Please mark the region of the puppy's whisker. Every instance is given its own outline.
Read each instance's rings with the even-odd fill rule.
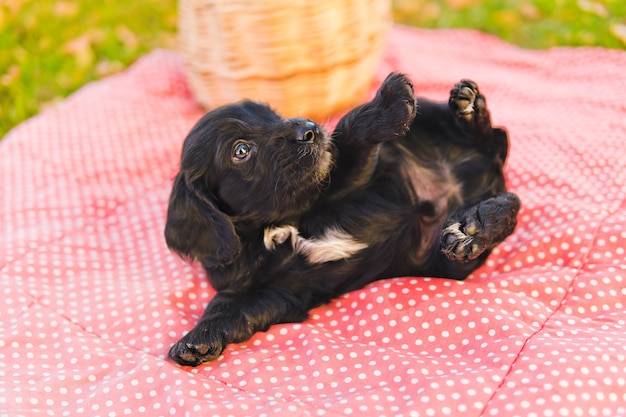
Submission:
[[[274,183],[274,191],[272,197],[273,204],[276,204],[279,198],[279,187],[280,177],[278,177]]]
[[[310,155],[312,155],[312,150],[311,150],[307,148],[300,148],[298,151],[298,159],[300,160]]]

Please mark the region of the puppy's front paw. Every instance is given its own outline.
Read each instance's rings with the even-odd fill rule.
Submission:
[[[463,80],[457,83],[450,93],[449,104],[450,110],[460,123],[467,128],[471,132],[488,137],[491,130],[491,123],[489,111],[488,111],[485,98],[480,92],[477,84],[470,80]]]
[[[402,136],[406,134],[416,115],[416,101],[412,84],[406,75],[397,73],[390,73],[381,86],[374,101],[379,105],[379,109],[383,114],[383,119],[387,121],[392,136]]]
[[[477,84],[470,80],[462,80],[454,86],[450,93],[449,104],[450,109],[455,113],[457,117],[470,121],[474,116],[477,113],[486,106],[484,98],[480,93]]]
[[[226,341],[222,332],[207,323],[200,323],[180,340],[172,346],[169,352],[169,357],[180,365],[193,366],[197,366],[203,363],[216,359],[223,351],[226,345]]]

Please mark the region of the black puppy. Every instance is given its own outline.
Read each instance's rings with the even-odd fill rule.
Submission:
[[[201,262],[217,292],[194,328],[170,349],[170,357],[180,364],[194,366],[219,357],[227,344],[245,341],[256,332],[267,330],[272,324],[305,320],[310,309],[378,279],[400,276],[426,276],[462,279],[483,263],[492,249],[513,231],[520,202],[516,195],[506,192],[502,168],[509,148],[506,131],[492,126],[484,98],[473,81],[462,81],[453,88],[448,104],[415,99],[411,83],[403,74],[390,74],[371,102],[356,108],[341,119],[331,137],[316,123],[303,119],[283,119],[267,106],[248,101],[222,107],[207,113],[190,132],[183,146],[181,167],[174,184],[169,205],[165,235],[168,246],[183,257]]]

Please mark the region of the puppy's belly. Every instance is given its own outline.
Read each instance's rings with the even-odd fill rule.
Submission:
[[[303,255],[310,264],[317,264],[341,260],[349,258],[367,247],[368,245],[358,241],[351,235],[339,228],[335,227],[328,228],[322,236],[314,238],[304,238],[299,235],[298,229],[290,225],[285,225],[274,227],[266,228],[264,232],[264,246],[269,250],[273,250],[277,244],[281,244],[289,240],[295,252]]]
[[[461,184],[454,175],[451,162],[442,157],[437,157],[432,160],[426,161],[421,160],[407,149],[398,144],[398,149],[401,150],[401,156],[398,162],[400,171],[407,185],[411,191],[412,196],[422,202],[427,201],[432,203],[437,211],[444,210],[447,208],[449,202],[453,201],[460,202],[462,199]]]
[[[429,207],[428,210],[422,210],[421,215],[417,219],[419,230],[419,240],[415,246],[415,251],[409,256],[414,264],[422,264],[431,253],[440,232],[440,228],[451,210],[461,205],[463,200],[462,193],[462,186],[453,173],[451,163],[443,158],[438,158],[428,161],[423,161],[400,145],[401,157],[398,162],[400,171],[414,204],[419,204],[423,207]]]

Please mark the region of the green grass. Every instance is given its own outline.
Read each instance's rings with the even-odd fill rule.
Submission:
[[[546,48],[559,45],[576,46],[599,46],[618,49],[626,49],[626,1],[622,0],[419,0],[395,0],[394,17],[396,21],[405,24],[429,28],[461,27],[478,29],[495,35],[503,39],[527,48]]]
[[[177,21],[175,0],[110,0],[98,2],[91,0],[0,0],[0,139],[12,127],[65,97],[88,82],[122,70],[142,55],[157,47],[173,48],[176,44],[175,35]],[[546,48],[558,45],[587,45],[626,49],[626,0],[394,0],[394,19],[400,23],[429,28],[456,27],[477,28],[528,48]]]
[[[172,0],[114,0],[100,1],[80,0],[46,1],[28,0],[0,0],[0,139],[12,127],[65,97],[88,82],[122,70],[142,55],[156,47],[175,47],[176,2]]]

